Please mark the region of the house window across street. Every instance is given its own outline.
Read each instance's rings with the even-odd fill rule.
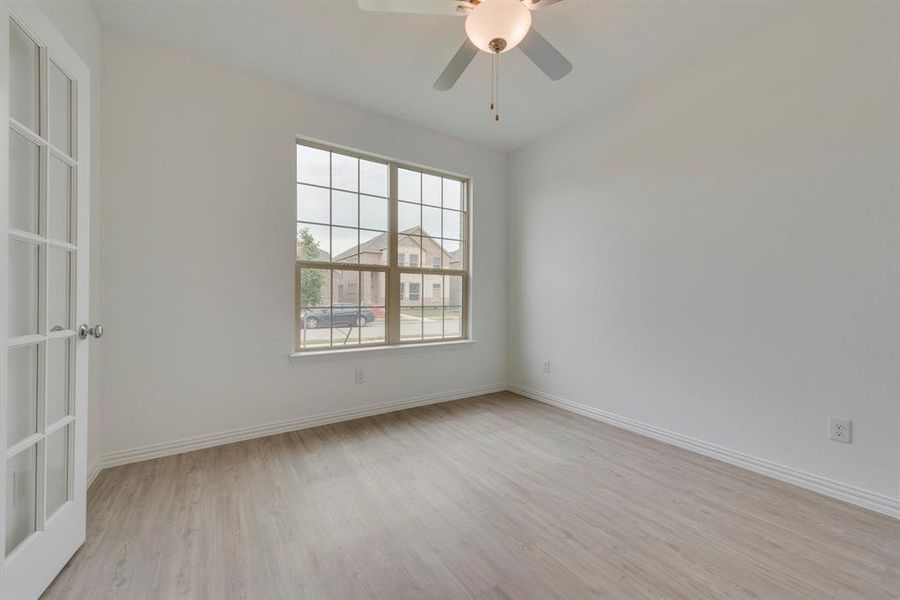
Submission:
[[[295,283],[295,351],[300,352],[372,345],[385,345],[463,339],[467,338],[469,267],[468,247],[470,183],[464,178],[298,140],[296,158],[296,187],[297,225]]]

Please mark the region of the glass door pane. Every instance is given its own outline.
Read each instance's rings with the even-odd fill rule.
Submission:
[[[9,337],[37,334],[38,330],[39,269],[38,260],[38,244],[17,240],[9,240],[9,276],[8,283]]]
[[[68,467],[70,426],[66,426],[48,435],[46,445],[46,516],[50,518],[69,498],[69,471]]]
[[[10,198],[9,223],[11,228],[18,229],[32,233],[38,233],[39,219],[39,146],[16,131],[10,130],[9,148],[10,154],[10,175],[9,190]]]
[[[8,365],[7,398],[7,447],[15,445],[27,437],[37,432],[38,382],[38,344],[32,344],[25,346],[10,348],[7,355]]]
[[[70,363],[72,338],[49,340],[47,346],[46,370],[47,374],[45,423],[49,427],[70,413],[70,382]]]
[[[50,332],[72,329],[70,321],[70,296],[71,276],[70,253],[65,250],[52,246],[48,248],[47,269],[48,280],[47,285],[48,327]]]
[[[38,132],[39,114],[39,60],[40,56],[38,46],[15,21],[10,21],[10,116],[14,119],[34,132]]]
[[[37,445],[34,445],[7,460],[7,471],[5,513],[6,534],[5,547],[7,555],[36,530],[36,489]]]
[[[71,100],[72,84],[67,75],[52,61],[49,61],[48,78],[48,117],[49,143],[69,156],[73,154],[70,144],[71,138]]]
[[[61,159],[50,153],[48,162],[49,180],[47,197],[48,211],[48,237],[52,239],[66,242],[73,241],[70,232],[70,221],[72,214],[71,206],[72,196],[72,168]]]

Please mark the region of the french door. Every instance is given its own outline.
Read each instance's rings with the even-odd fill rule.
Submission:
[[[86,508],[86,433],[88,341],[79,335],[79,325],[88,321],[89,71],[40,11],[29,1],[5,1],[0,4],[0,170],[0,361],[0,498],[0,538],[3,560],[0,569],[0,597],[13,600],[37,598],[84,540]]]

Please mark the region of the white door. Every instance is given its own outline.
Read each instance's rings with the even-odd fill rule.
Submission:
[[[89,70],[32,2],[4,1],[0,3],[0,180],[0,361],[0,477],[0,538],[3,560],[0,570],[0,597],[15,600],[37,598],[85,539],[86,505],[87,370],[89,343],[77,330],[88,319],[89,153]]]

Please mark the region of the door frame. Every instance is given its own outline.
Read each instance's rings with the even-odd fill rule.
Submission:
[[[0,263],[4,268],[0,270],[0,381],[7,382],[8,321],[9,185],[9,104],[10,94],[9,19],[13,16],[38,41],[43,52],[48,52],[73,78],[75,104],[74,117],[76,171],[72,209],[74,213],[76,251],[73,298],[75,303],[73,327],[89,322],[91,129],[90,124],[90,70],[38,7],[31,0],[10,0],[0,3],[0,123],[4,128],[0,135],[0,197]],[[9,555],[5,556],[6,463],[7,434],[5,425],[0,430],[0,511],[0,598],[38,598],[84,541],[86,529],[86,505],[89,342],[72,337],[74,359],[72,401],[74,443],[70,444],[72,466],[71,499],[48,519],[37,518],[39,529]],[[0,423],[5,423],[8,404],[6,384],[0,386]],[[38,482],[39,502],[44,505],[43,484]],[[44,478],[40,455],[38,461],[38,476]],[[41,85],[46,86],[46,75],[41,76]],[[42,172],[42,185],[46,185],[46,178]]]

